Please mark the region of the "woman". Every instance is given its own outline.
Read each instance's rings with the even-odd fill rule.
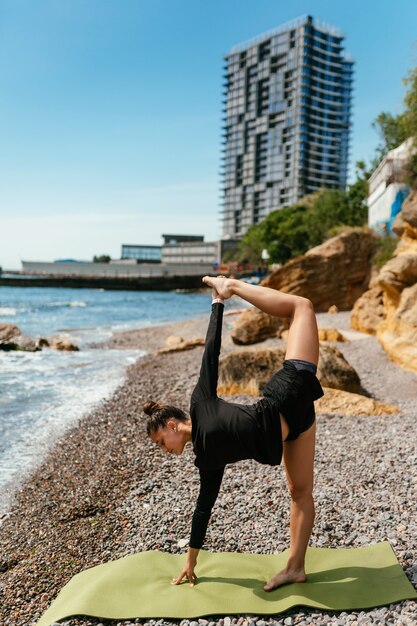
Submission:
[[[290,552],[286,567],[270,580],[263,588],[268,591],[287,583],[305,581],[305,554],[313,525],[315,513],[312,493],[316,422],[313,402],[324,394],[316,376],[319,348],[317,324],[313,306],[308,299],[260,286],[251,285],[234,279],[207,276],[202,280],[213,289],[212,309],[199,379],[191,398],[190,419],[180,409],[149,402],[143,408],[149,416],[147,430],[151,439],[168,453],[181,454],[187,442],[192,442],[200,475],[200,491],[193,518],[186,565],[172,584],[179,584],[185,576],[192,586],[196,579],[195,568],[199,551],[203,543],[212,508],[219,492],[225,465],[244,459],[252,458],[263,464],[279,465],[283,454],[291,501],[290,528]],[[253,405],[240,405],[224,401],[217,396],[218,361],[220,350],[224,300],[236,294],[265,313],[279,317],[286,317],[291,319],[283,368],[274,374],[264,389],[264,397]]]

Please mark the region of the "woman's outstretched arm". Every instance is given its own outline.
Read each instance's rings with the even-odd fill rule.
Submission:
[[[200,548],[203,544],[212,510],[217,498],[220,488],[224,472],[224,466],[222,468],[210,471],[200,470],[200,491],[193,517],[187,558],[185,565],[177,578],[173,579],[172,584],[180,584],[185,576],[192,586],[197,579],[194,570],[197,563],[197,559]]]
[[[203,357],[198,382],[192,394],[191,403],[210,398],[217,397],[218,365],[221,346],[221,341],[222,325],[224,305],[221,298],[214,298],[212,305],[212,310],[207,332]]]

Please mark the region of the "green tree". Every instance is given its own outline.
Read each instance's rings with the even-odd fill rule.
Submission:
[[[346,217],[348,213],[348,197],[345,191],[338,189],[325,189],[321,190],[314,204],[307,213],[306,218],[307,228],[309,235],[309,247],[318,245],[326,239],[328,231],[336,225],[342,224],[346,224]]]
[[[93,262],[100,263],[109,263],[111,259],[112,258],[108,255],[95,255],[93,258]]]
[[[407,88],[404,99],[405,107],[404,117],[406,131],[407,129],[408,136],[413,138],[413,142],[416,149],[416,153],[412,155],[406,167],[405,175],[408,183],[412,188],[417,189],[417,67],[410,71],[404,82]]]
[[[310,246],[310,240],[307,223],[305,217],[307,208],[301,204],[288,207],[273,212],[264,220],[264,236],[263,241],[270,256],[270,262],[275,263],[284,263],[291,258],[305,253]]]
[[[376,129],[380,137],[381,141],[376,150],[378,161],[382,159],[388,151],[397,147],[409,137],[405,113],[401,113],[397,115],[392,115],[391,113],[381,112],[377,117],[372,124],[372,127]]]
[[[355,169],[356,180],[348,187],[347,195],[348,203],[348,210],[345,220],[348,225],[353,226],[362,226],[368,223],[368,209],[367,205],[368,189],[368,180],[371,174],[366,165],[365,161],[361,160],[356,162]]]
[[[246,233],[237,247],[237,251],[229,258],[229,255],[224,257],[225,263],[233,260],[242,263],[249,263],[252,265],[259,265],[262,261],[262,251],[265,247],[264,221],[257,225],[251,226]]]
[[[407,88],[404,100],[405,105],[404,118],[404,123],[407,134],[407,136],[412,136],[417,144],[417,67],[410,71],[404,81]]]

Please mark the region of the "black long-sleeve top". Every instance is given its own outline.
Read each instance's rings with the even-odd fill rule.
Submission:
[[[192,440],[195,456],[195,464],[200,470],[200,490],[193,518],[189,547],[200,549],[203,543],[212,509],[217,498],[222,481],[225,464],[251,458],[264,464],[279,465],[282,457],[282,442],[281,427],[278,408],[271,399],[263,398],[253,405],[242,405],[224,401],[217,396],[218,364],[221,345],[222,323],[224,304],[214,302],[208,328],[199,379],[191,397],[190,412],[192,423]]]

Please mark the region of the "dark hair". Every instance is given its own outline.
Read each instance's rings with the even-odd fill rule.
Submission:
[[[167,422],[170,418],[174,418],[184,422],[189,419],[181,409],[168,405],[159,404],[153,401],[149,401],[144,404],[143,409],[148,416],[147,427],[147,432],[148,436],[153,433],[157,432],[158,428],[164,428]]]

